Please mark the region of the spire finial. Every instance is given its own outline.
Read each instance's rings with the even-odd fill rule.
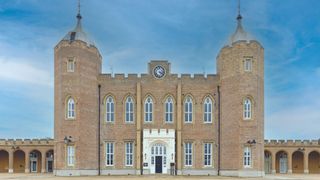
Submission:
[[[78,12],[77,16],[76,16],[79,21],[82,17],[80,13],[81,11],[81,7],[80,0],[78,0]]]
[[[238,0],[238,14],[237,19],[239,22],[242,18],[240,10],[240,0]]]

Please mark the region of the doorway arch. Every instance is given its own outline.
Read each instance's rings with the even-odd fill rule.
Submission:
[[[13,164],[13,172],[16,173],[24,173],[25,171],[25,152],[21,150],[17,150],[14,152],[13,159],[14,159]]]
[[[284,174],[288,172],[288,153],[284,151],[279,151],[276,155],[276,171],[277,173],[281,173]]]
[[[308,158],[308,163],[309,173],[313,173],[312,174],[316,173],[320,173],[320,153],[316,151],[313,151],[309,153]]]
[[[165,145],[161,143],[156,143],[158,144],[154,144],[151,148],[151,171],[155,170],[154,171],[154,173],[163,173],[165,168],[166,168],[167,164],[167,149]]]
[[[304,156],[303,152],[299,151],[295,151],[292,155],[292,172],[295,173],[303,173],[304,171]]]
[[[9,168],[9,154],[8,152],[4,150],[0,150],[0,173],[7,173]]]
[[[33,173],[37,173],[41,172],[41,161],[42,155],[41,157],[41,152],[37,150],[34,150],[29,153],[30,160],[29,164],[30,164],[29,168],[30,166],[30,172]]]

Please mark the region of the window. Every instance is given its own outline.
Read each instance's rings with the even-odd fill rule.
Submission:
[[[152,118],[153,104],[152,99],[151,97],[147,97],[147,99],[145,101],[145,122],[152,122]]]
[[[74,166],[75,164],[75,147],[73,146],[67,146],[67,165],[70,166]]]
[[[211,123],[212,121],[212,102],[211,98],[207,97],[205,100],[204,105],[204,122],[207,123]]]
[[[174,122],[173,121],[173,101],[171,97],[169,97],[166,99],[165,106],[165,122],[170,123]]]
[[[107,96],[106,103],[106,122],[114,122],[114,102],[113,98],[109,96],[108,98]]]
[[[243,111],[243,116],[245,120],[247,120],[251,119],[252,115],[252,104],[250,98],[246,98],[244,101],[243,106],[244,104]]]
[[[193,106],[191,97],[187,97],[184,104],[185,108],[185,118],[184,118],[186,123],[191,123],[192,121],[192,111],[193,107],[191,106]]]
[[[244,71],[250,72],[251,70],[252,72],[252,60],[250,59],[246,59],[244,62]]]
[[[252,163],[250,162],[252,161],[251,154],[251,148],[249,147],[245,147],[244,150],[243,163],[245,168],[251,167]]]
[[[73,58],[69,58],[71,59],[68,59],[67,64],[67,72],[74,72],[75,63]]]
[[[185,143],[185,151],[184,149],[185,153],[185,166],[192,166],[192,143],[188,142],[189,143]]]
[[[69,97],[69,98],[67,102],[67,118],[70,119],[74,119],[75,117],[75,102],[73,98]]]
[[[114,164],[114,143],[111,142],[107,142],[106,145],[106,166],[113,166]]]
[[[204,166],[212,166],[212,143],[204,143]]]
[[[134,116],[134,108],[133,101],[131,97],[127,97],[126,99],[125,106],[125,122],[133,122]]]
[[[125,153],[126,151],[125,156],[125,162],[126,166],[132,166],[133,164],[133,142],[129,142],[125,143]]]

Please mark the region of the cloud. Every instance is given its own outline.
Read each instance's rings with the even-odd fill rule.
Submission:
[[[19,62],[19,60],[10,59],[8,58],[0,57],[0,80],[5,81],[16,81],[16,83],[23,83],[31,85],[36,85],[47,86],[52,87],[53,85],[52,77],[51,77],[49,72],[31,65],[26,63]]]

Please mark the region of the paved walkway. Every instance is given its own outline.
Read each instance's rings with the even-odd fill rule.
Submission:
[[[320,180],[320,174],[316,175],[303,175],[305,174],[297,175],[268,175],[262,178],[234,178],[230,177],[208,176],[154,176],[150,176],[146,175],[142,176],[93,176],[87,177],[89,176],[75,177],[58,177],[54,176],[51,174],[12,174],[2,173],[4,174],[0,174],[0,180],[98,180],[103,179],[110,180],[114,179],[119,180],[145,180],[149,179],[164,180],[184,180],[182,179],[191,180],[213,180],[217,179],[228,180],[237,180],[235,179],[244,180],[248,179],[251,180]]]

